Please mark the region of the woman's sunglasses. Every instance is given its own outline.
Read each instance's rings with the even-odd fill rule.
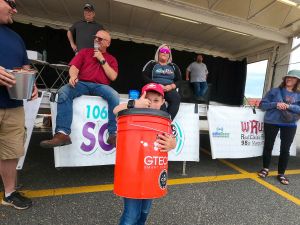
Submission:
[[[16,9],[16,5],[17,6],[15,2],[11,0],[4,0],[12,9]]]
[[[171,52],[171,50],[167,48],[163,48],[159,49],[160,54],[161,53],[170,54]]]

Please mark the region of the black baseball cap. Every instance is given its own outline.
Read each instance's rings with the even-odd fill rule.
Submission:
[[[87,2],[84,6],[84,10],[95,11],[94,8],[94,6],[92,4],[88,3]]]

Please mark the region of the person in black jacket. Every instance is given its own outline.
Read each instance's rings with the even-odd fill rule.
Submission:
[[[144,67],[142,71],[143,79],[145,84],[152,83],[157,83],[161,85],[165,93],[165,100],[167,101],[168,107],[164,104],[161,109],[168,112],[171,116],[172,121],[177,114],[180,104],[180,96],[176,89],[179,85],[181,80],[182,80],[181,76],[181,72],[179,68],[176,64],[172,63],[172,57],[171,50],[169,46],[164,44],[157,49],[154,60],[150,60]]]

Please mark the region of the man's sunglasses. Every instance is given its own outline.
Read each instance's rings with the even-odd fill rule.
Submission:
[[[15,2],[11,0],[4,0],[12,9],[16,9],[17,6]]]
[[[97,42],[101,42],[103,40],[108,40],[101,37],[99,37],[95,35],[94,37]]]

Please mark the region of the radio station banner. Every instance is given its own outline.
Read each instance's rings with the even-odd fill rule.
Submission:
[[[211,146],[212,157],[213,159],[220,158],[244,158],[261,156],[263,151],[264,141],[263,122],[264,112],[256,108],[256,113],[253,112],[252,108],[237,107],[217,106],[210,105],[208,112],[209,134]],[[275,155],[279,155],[280,147],[280,141],[279,134],[278,132],[272,154]],[[296,156],[296,141],[294,140],[290,150],[290,155]]]
[[[115,164],[115,151],[117,150],[106,142],[108,135],[107,127],[108,123],[108,109],[107,102],[102,99],[103,98],[92,96],[82,96],[73,100],[73,121],[71,129],[72,131],[70,136],[72,141],[71,145],[64,146],[55,148],[54,152],[55,162],[55,167],[70,167],[83,166],[106,165]],[[173,123],[177,134],[177,147],[169,153],[169,160],[176,161],[199,161],[199,115],[194,113],[194,104],[182,104],[176,119]],[[51,112],[52,116],[53,134],[55,127],[55,121],[57,109],[57,103],[51,103]],[[121,102],[127,102],[127,99],[121,99]]]
[[[44,95],[44,93],[43,91],[41,97],[31,101],[24,100],[23,103],[24,103],[25,121],[26,133],[26,137],[24,145],[24,155],[20,158],[19,158],[16,170],[20,170],[24,167],[23,166],[26,156],[29,144],[34,126],[35,121],[41,102],[42,99]]]

